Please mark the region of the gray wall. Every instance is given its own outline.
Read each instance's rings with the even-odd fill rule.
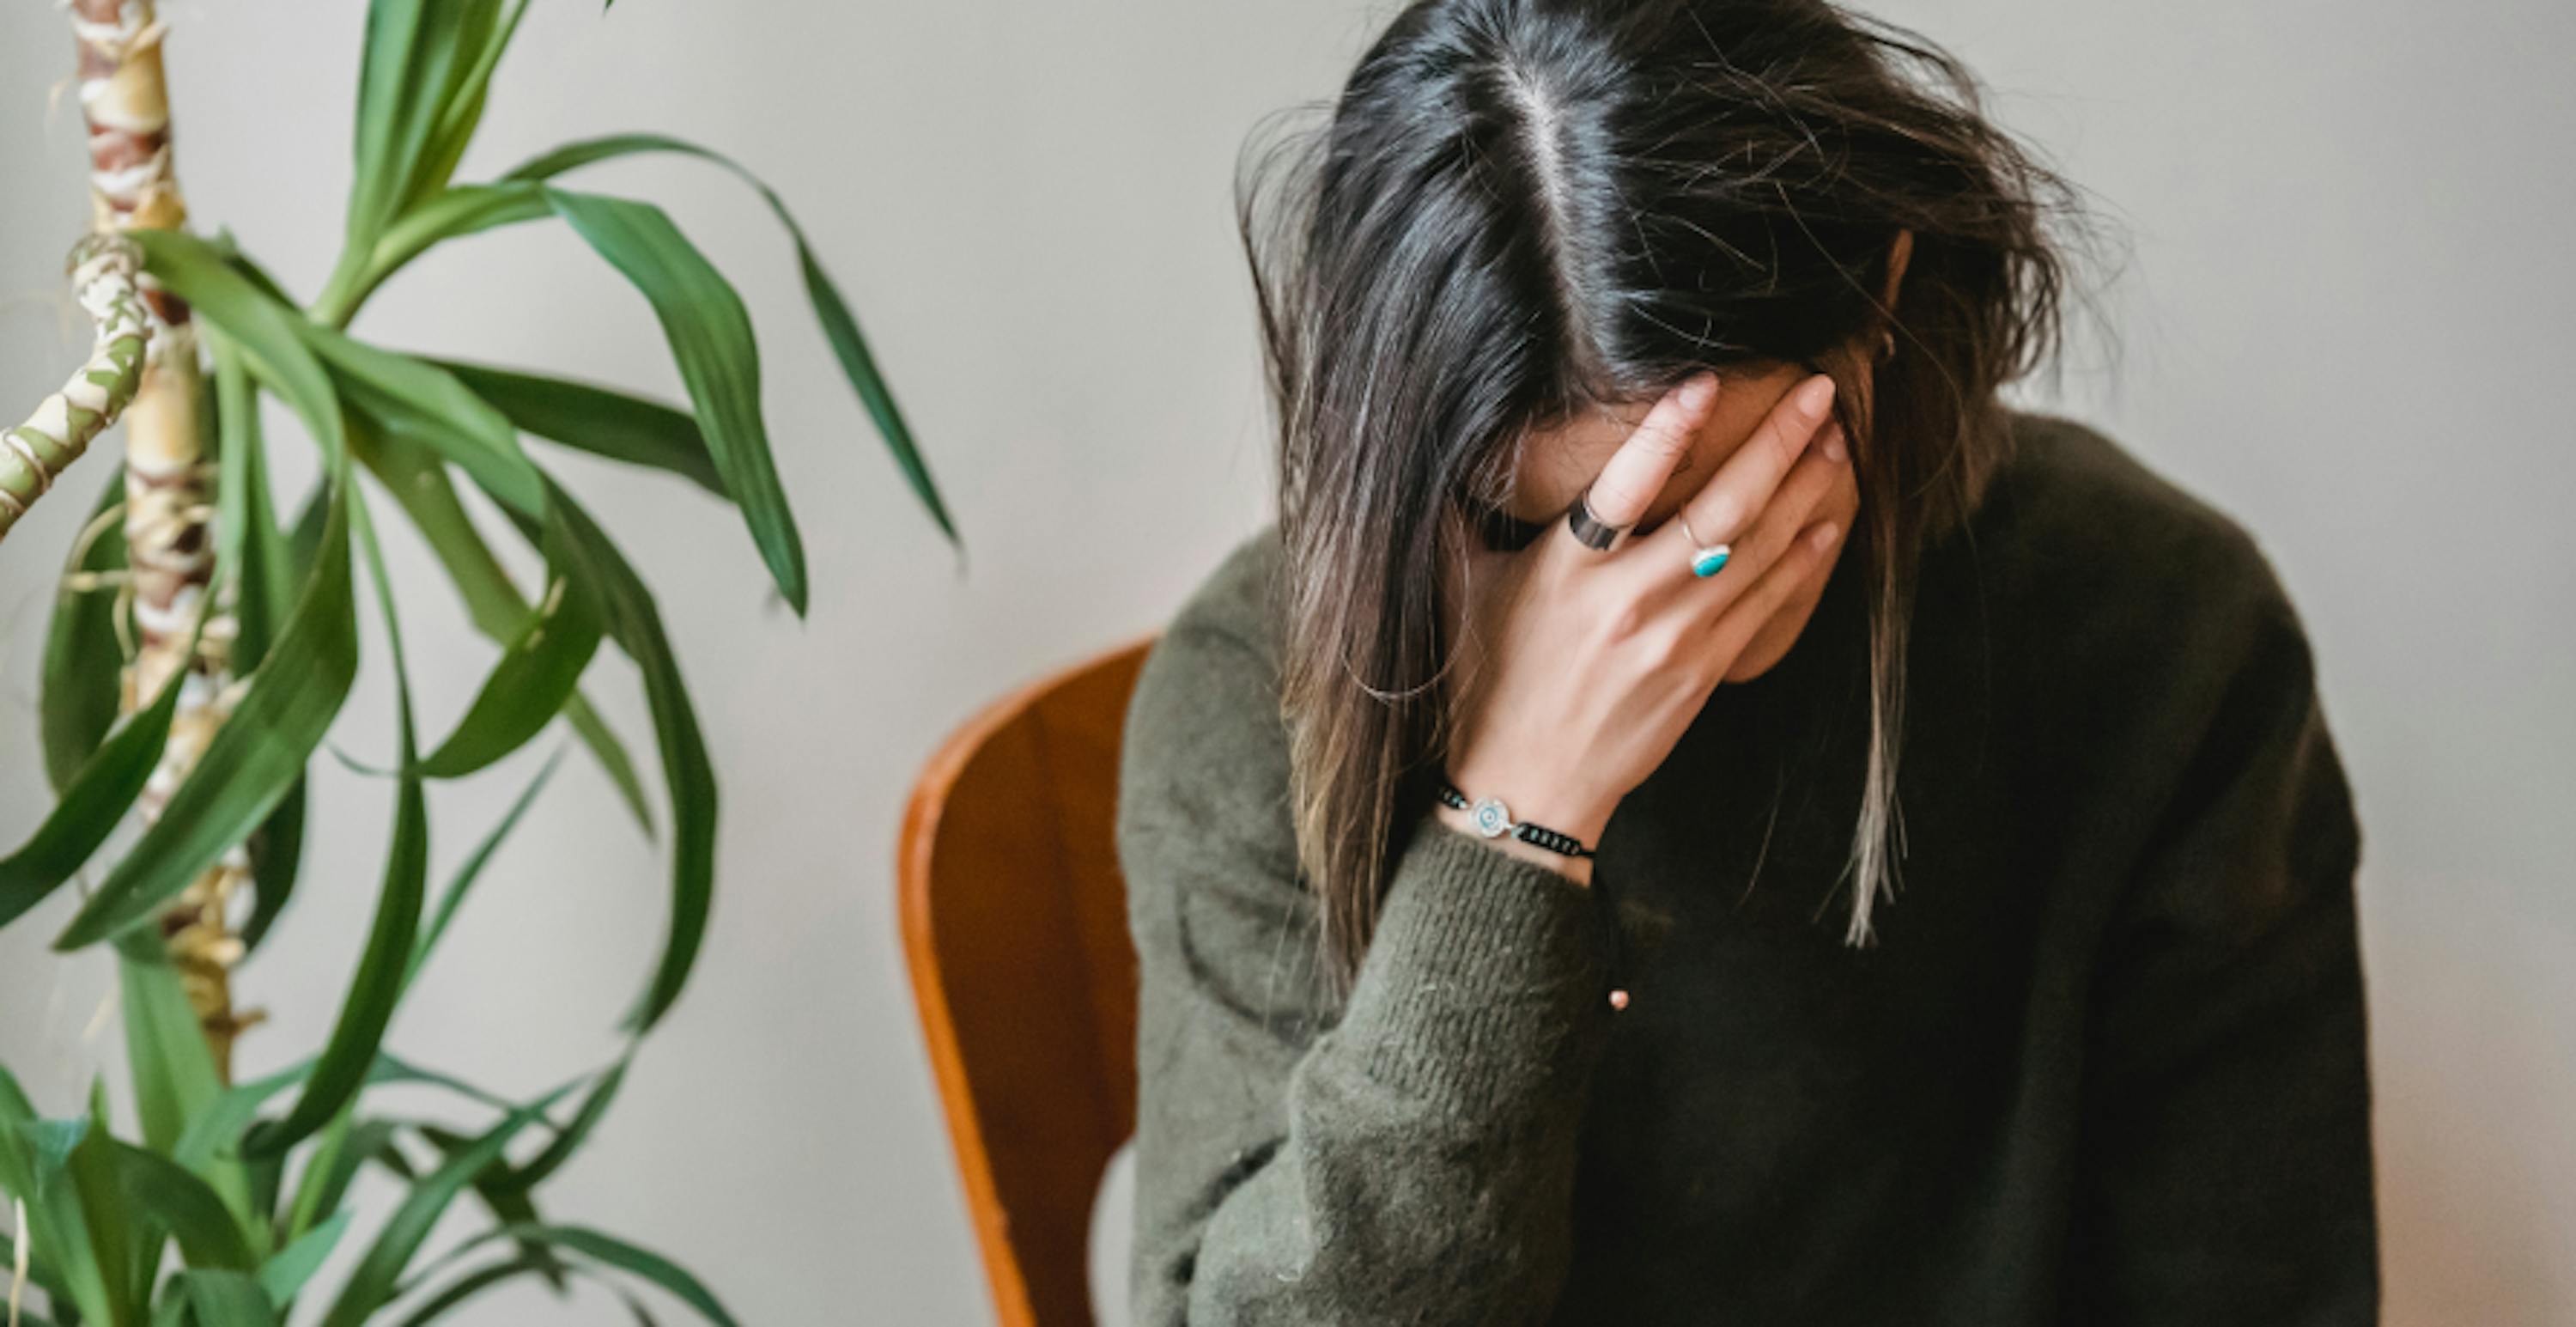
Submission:
[[[765,607],[759,563],[728,514],[680,485],[564,461],[661,591],[725,781],[721,899],[700,976],[586,1158],[557,1182],[553,1213],[631,1233],[709,1273],[748,1322],[972,1322],[987,1306],[900,963],[889,892],[891,835],[917,762],[978,702],[1030,674],[1149,629],[1267,508],[1257,361],[1227,201],[1236,144],[1262,111],[1330,91],[1391,6],[1238,1],[737,4],[540,5],[502,78],[471,173],[595,131],[664,128],[735,152],[783,189],[858,305],[974,550],[962,571],[903,492],[803,315],[789,252],[754,200],[708,169],[675,162],[613,167],[594,187],[656,197],[738,279],[763,334],[770,416],[814,557],[811,623]],[[2096,351],[2035,402],[2085,414],[2258,531],[2310,624],[2332,720],[2359,794],[2391,1322],[2529,1324],[2575,1321],[2576,897],[2568,889],[2576,644],[2576,456],[2556,393],[2571,349],[2575,8],[2545,0],[2440,5],[1907,1],[1882,10],[1954,46],[1996,86],[1998,115],[2045,145],[2133,238],[2131,261],[2106,295],[2126,349],[2116,382]],[[405,1054],[523,1095],[596,1060],[658,940],[661,868],[592,767],[576,754],[493,873],[395,1032]],[[201,227],[227,226],[296,290],[316,288],[338,239],[359,4],[170,0],[183,172]],[[677,382],[643,305],[560,228],[530,228],[456,245],[386,292],[359,330],[396,345],[543,366],[676,396]],[[51,391],[85,342],[57,299],[59,256],[86,218],[76,115],[46,109],[70,54],[53,5],[0,9],[0,415]],[[333,769],[319,793],[308,893],[243,985],[272,1016],[242,1053],[253,1071],[319,1043],[366,915],[389,803],[382,783]],[[60,907],[0,938],[0,1055],[59,1111],[114,1042],[86,1031],[107,987],[99,961],[44,956]],[[48,576],[77,514],[58,499],[12,539],[0,581],[0,838],[21,838],[43,806],[31,707]],[[392,542],[426,726],[453,721],[487,659],[415,543]],[[442,875],[533,770],[536,753],[433,800]],[[336,743],[361,762],[390,750],[389,694],[372,617],[367,668]],[[534,1297],[493,1299],[471,1321],[623,1321],[605,1299],[554,1316]],[[628,674],[605,665],[593,691],[629,734],[649,731]]]

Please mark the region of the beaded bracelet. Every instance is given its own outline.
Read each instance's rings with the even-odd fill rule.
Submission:
[[[1486,839],[1508,835],[1546,850],[1571,858],[1588,858],[1594,856],[1593,850],[1574,837],[1540,825],[1512,820],[1500,798],[1489,796],[1471,803],[1461,791],[1444,779],[1440,784],[1439,798],[1447,806],[1469,812],[1476,831]]]

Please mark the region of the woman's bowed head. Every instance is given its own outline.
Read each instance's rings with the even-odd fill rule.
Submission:
[[[1473,0],[1408,6],[1360,61],[1323,131],[1260,155],[1239,197],[1282,431],[1279,480],[1285,622],[1280,696],[1292,723],[1293,806],[1302,867],[1317,885],[1331,970],[1346,984],[1366,947],[1406,816],[1444,768],[1465,787],[1508,790],[1515,814],[1591,841],[1718,683],[1757,677],[1788,654],[1832,574],[1858,577],[1870,620],[1870,765],[1850,847],[1847,939],[1860,944],[1896,883],[1894,794],[1908,616],[1921,552],[1973,512],[2010,443],[1996,388],[2054,357],[2072,240],[2085,237],[2072,189],[1982,117],[1973,76],[1937,47],[1816,0]],[[1564,514],[1585,488],[1592,512],[1629,532],[1605,552],[1561,536]],[[1490,551],[1479,533],[1498,517],[1554,527],[1526,553]],[[1733,547],[1709,585],[1666,573],[1719,542]]]

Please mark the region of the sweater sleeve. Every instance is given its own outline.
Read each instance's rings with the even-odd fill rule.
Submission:
[[[1295,860],[1274,668],[1251,640],[1186,609],[1151,651],[1130,704],[1121,775],[1118,839],[1140,969],[1135,1232],[1130,1285],[1139,1327],[1252,1323],[1504,1323],[1542,1320],[1553,1307],[1571,1255],[1570,1202],[1585,1089],[1607,1028],[1607,919],[1591,892],[1551,869],[1504,853],[1427,815],[1410,827],[1371,945],[1345,1004],[1319,993],[1315,908]]]
[[[2353,887],[2361,841],[2350,792],[2315,689],[2310,646],[2269,566],[2249,560],[2218,632],[2177,643],[2179,656],[2217,661],[2215,700],[2109,936],[2099,971],[2080,1165],[2084,1178],[2071,1245],[2070,1320],[2099,1324],[2308,1327],[2376,1323],[2379,1292],[2364,994]]]

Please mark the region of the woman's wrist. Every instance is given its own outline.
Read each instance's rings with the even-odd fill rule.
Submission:
[[[1533,823],[1572,837],[1587,847],[1595,847],[1613,809],[1593,797],[1566,792],[1562,779],[1495,765],[1463,762],[1451,765],[1446,776],[1471,804],[1490,795],[1504,801],[1512,821]],[[1462,812],[1459,823],[1468,823]]]
[[[1442,823],[1463,834],[1480,839],[1497,851],[1553,870],[1588,888],[1592,878],[1592,859],[1571,857],[1547,850],[1508,835],[1486,838],[1478,829],[1470,812],[1444,805],[1435,806],[1435,815]]]
[[[1485,839],[1497,850],[1549,868],[1588,886],[1592,876],[1592,859],[1569,855],[1526,841],[1511,833],[1489,834],[1478,824],[1471,806],[1488,795],[1502,800],[1510,821],[1542,827],[1572,838],[1588,849],[1595,847],[1608,815],[1579,809],[1574,804],[1548,797],[1537,780],[1492,776],[1461,766],[1449,780],[1470,807],[1455,807],[1442,800],[1433,807],[1442,822],[1461,832]]]

